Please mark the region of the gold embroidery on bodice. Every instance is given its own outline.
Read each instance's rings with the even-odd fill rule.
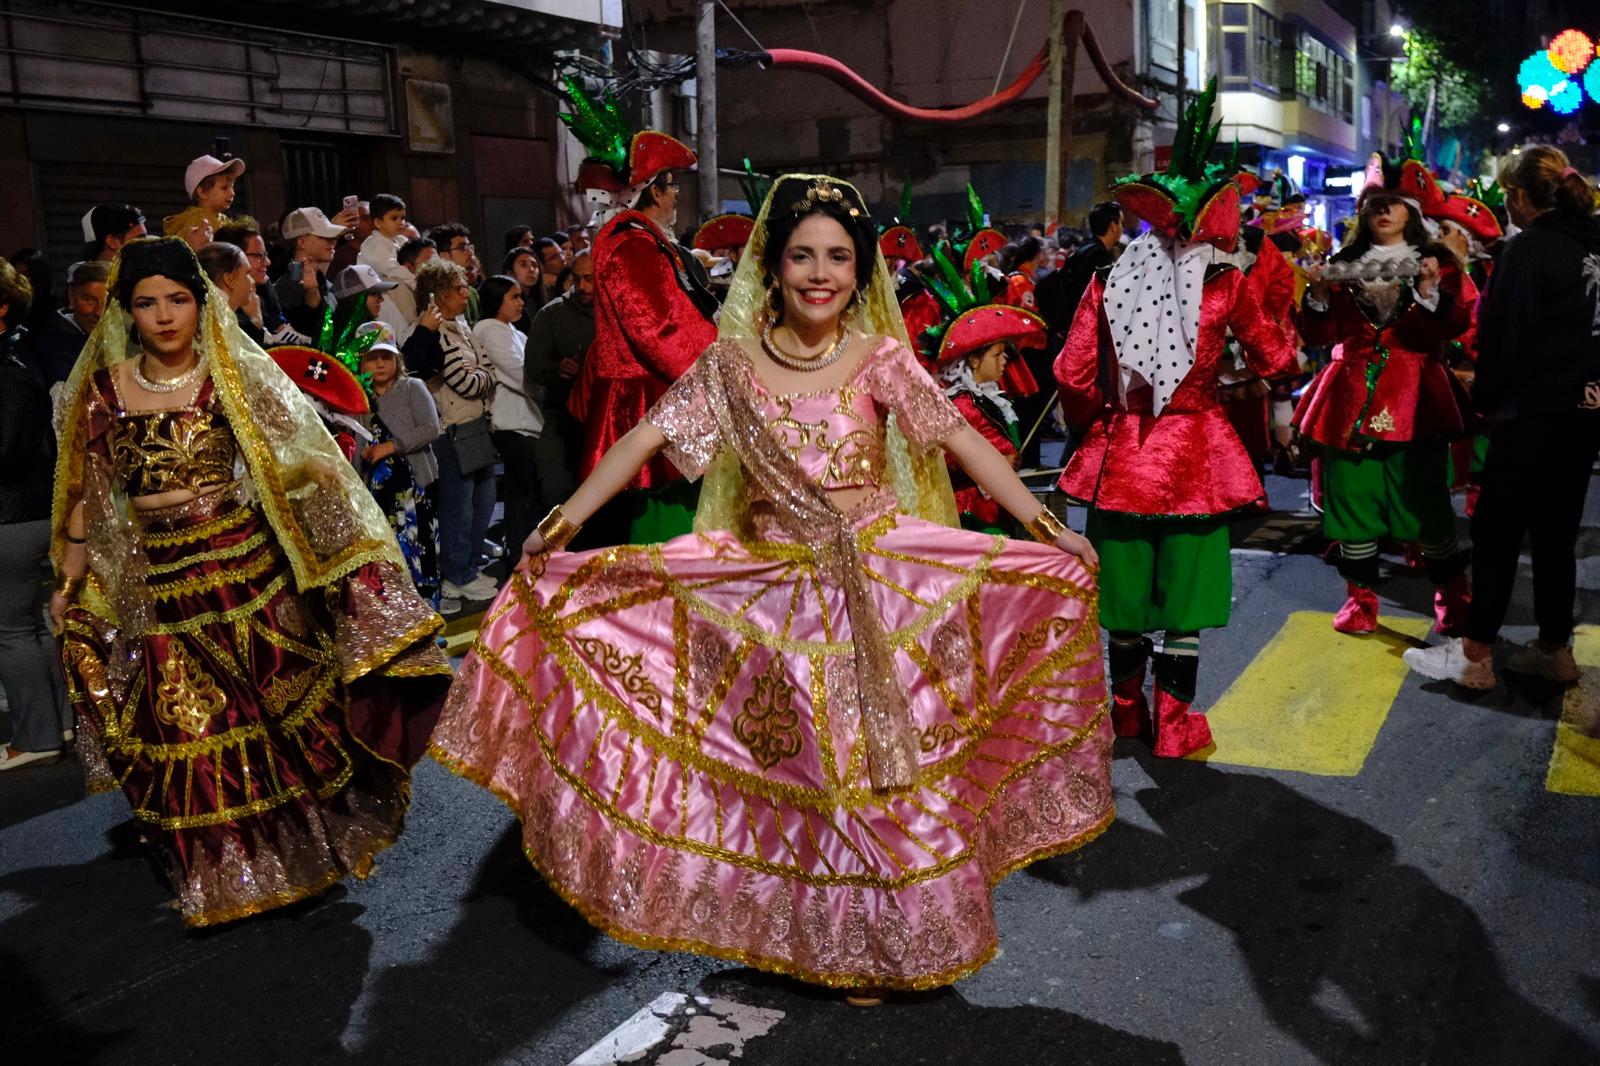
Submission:
[[[236,446],[231,429],[221,411],[208,406],[143,412],[119,412],[114,419],[110,435],[111,455],[117,476],[124,481],[128,495],[135,497],[180,490],[196,492],[233,480]]]
[[[835,392],[771,397],[766,404],[768,425],[804,471],[826,489],[871,487],[881,483],[885,462],[883,430],[870,395],[847,383]],[[833,399],[832,407],[809,421],[805,416],[809,411],[796,412],[796,406],[815,410],[826,400]],[[863,404],[873,409],[862,411]]]

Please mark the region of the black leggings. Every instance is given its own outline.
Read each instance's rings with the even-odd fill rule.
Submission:
[[[1576,541],[1593,466],[1600,447],[1600,412],[1573,411],[1500,423],[1494,428],[1482,478],[1482,490],[1471,523],[1473,546],[1472,600],[1465,632],[1468,639],[1493,643],[1510,606],[1524,534],[1529,537],[1533,567],[1534,610],[1541,641],[1563,645],[1571,638],[1576,584]]]

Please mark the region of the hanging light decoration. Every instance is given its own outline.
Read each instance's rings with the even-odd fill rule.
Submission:
[[[1580,108],[1586,97],[1600,101],[1600,76],[1595,73],[1600,67],[1595,39],[1577,29],[1567,29],[1556,35],[1547,47],[1528,56],[1519,67],[1518,80],[1522,103],[1530,109],[1537,110],[1547,106],[1557,114],[1570,115]]]

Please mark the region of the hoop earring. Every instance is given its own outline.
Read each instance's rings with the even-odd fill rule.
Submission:
[[[780,283],[778,279],[774,278],[767,287],[760,314],[761,322],[764,329],[774,327],[781,321],[782,301]]]
[[[851,298],[840,318],[840,324],[842,328],[849,328],[855,321],[862,311],[864,304],[864,298],[859,287],[853,293]]]

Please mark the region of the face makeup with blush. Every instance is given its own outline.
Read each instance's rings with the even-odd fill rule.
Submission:
[[[856,280],[856,256],[854,242],[844,226],[831,217],[820,213],[808,216],[796,227],[784,249],[779,280],[783,304],[783,323],[800,337],[832,332],[855,292]]]
[[[144,278],[136,284],[131,295],[130,309],[143,349],[165,363],[176,366],[186,362],[192,354],[199,319],[200,303],[188,287],[177,281],[160,275]]]

